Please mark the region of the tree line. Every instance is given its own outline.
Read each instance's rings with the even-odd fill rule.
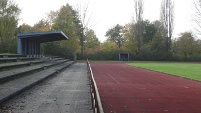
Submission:
[[[85,59],[87,58],[97,60],[118,60],[118,54],[122,52],[125,53],[129,53],[131,60],[160,60],[201,61],[201,41],[191,32],[187,32],[181,33],[179,37],[172,39],[172,35],[174,28],[174,2],[171,0],[162,0],[161,5],[161,10],[160,19],[152,22],[148,20],[143,20],[143,12],[144,6],[143,0],[134,0],[134,10],[133,21],[125,25],[116,25],[107,30],[104,36],[108,37],[105,42],[101,43],[95,33],[92,29],[88,28],[86,18],[88,6],[84,11],[82,15],[79,10],[74,8],[68,4],[61,6],[60,10],[54,11],[50,11],[46,16],[38,22],[31,26],[25,23],[19,26],[18,25],[20,10],[17,4],[9,0],[2,0],[0,3],[0,53],[16,53],[17,47],[17,39],[16,34],[21,33],[25,33],[45,31],[49,31],[60,30],[64,32],[68,36],[69,40],[65,41],[60,41],[52,42],[41,44],[41,52],[46,55],[54,55],[74,59]],[[197,17],[201,17],[200,13],[201,9],[201,0],[198,0],[193,3],[196,7],[195,12]],[[200,27],[200,22],[199,18],[195,18],[196,25]]]
[[[108,36],[108,40],[100,45],[109,46],[107,50],[110,53],[116,51],[116,55],[115,59],[118,59],[118,53],[124,52],[132,54],[131,55],[131,60],[146,60],[161,61],[166,60],[173,61],[185,61],[183,60],[190,61],[197,61],[201,60],[201,41],[200,39],[196,39],[192,32],[186,32],[182,33],[176,38],[171,40],[170,48],[171,49],[167,51],[167,49],[166,38],[163,37],[162,30],[161,31],[162,24],[159,20],[151,22],[148,20],[144,20],[146,21],[142,21],[142,27],[144,30],[142,34],[142,38],[141,40],[142,44],[140,49],[138,49],[139,45],[137,41],[139,41],[135,35],[135,24],[130,23],[125,25],[126,26],[122,26],[118,24],[107,31],[106,36]]]
[[[157,61],[155,60],[182,61],[201,61],[201,56],[200,49],[201,41],[193,32],[189,31],[182,33],[177,37],[173,39],[172,36],[174,29],[174,16],[175,18],[174,11],[174,4],[173,0],[162,0],[161,4],[160,15],[160,19],[152,22],[143,19],[143,12],[144,6],[143,0],[134,0],[134,10],[133,21],[125,25],[120,25],[118,24],[109,29],[104,36],[108,37],[106,41],[99,46],[100,50],[87,56],[93,59],[99,59],[118,60],[118,53],[129,53],[131,57],[131,60],[152,60]],[[195,13],[196,15],[194,19],[198,29],[197,30],[200,34],[201,19],[200,21],[201,15],[201,0],[195,0],[193,3],[195,7]]]

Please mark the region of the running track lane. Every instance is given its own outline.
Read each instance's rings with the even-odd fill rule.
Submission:
[[[92,62],[91,64],[94,75],[95,80],[96,80],[104,110],[105,113],[201,113],[201,82],[194,81],[178,77],[156,72],[129,66],[123,63],[114,63]]]

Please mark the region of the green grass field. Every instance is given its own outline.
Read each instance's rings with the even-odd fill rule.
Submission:
[[[128,63],[128,65],[137,67],[142,68],[143,68],[159,72],[167,73],[168,74],[172,74],[178,76],[179,76],[191,79],[201,81],[201,62],[200,64],[198,63],[181,63],[165,62],[135,62],[133,63]]]

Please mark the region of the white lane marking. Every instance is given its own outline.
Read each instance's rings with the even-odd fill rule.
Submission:
[[[186,88],[190,88],[189,87],[182,85],[179,86]]]
[[[117,80],[108,73],[107,73],[109,76],[119,84],[120,84]]]

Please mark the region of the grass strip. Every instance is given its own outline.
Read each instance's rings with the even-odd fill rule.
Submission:
[[[167,62],[136,62],[134,63],[128,63],[128,65],[132,66],[146,69],[155,71],[165,73],[174,75],[183,77],[195,80],[201,81],[201,64],[199,63],[183,63]]]

